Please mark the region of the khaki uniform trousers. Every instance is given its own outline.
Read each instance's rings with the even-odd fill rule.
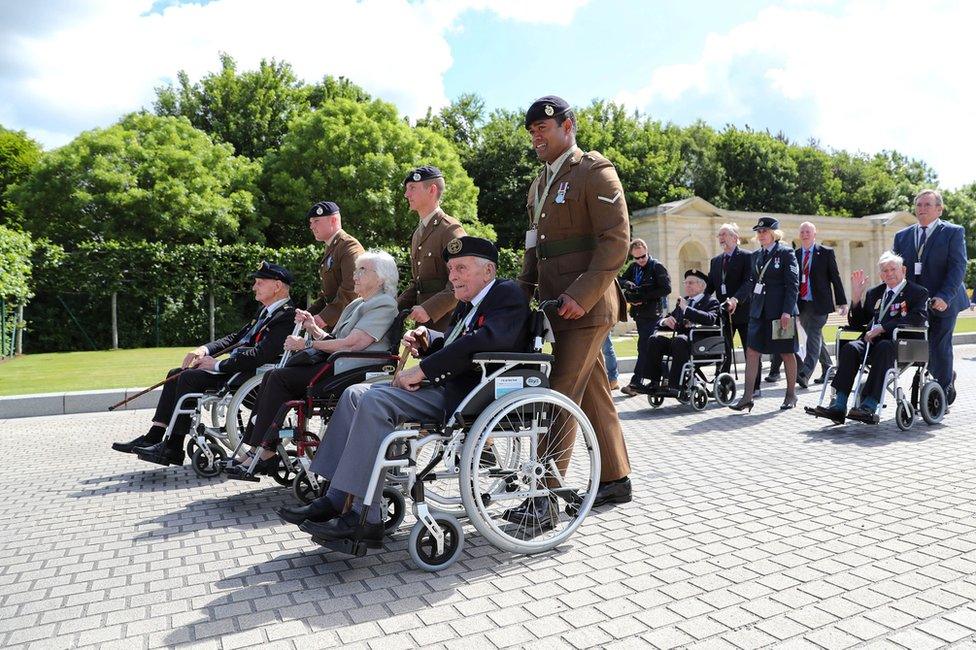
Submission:
[[[603,343],[612,326],[607,324],[555,332],[554,362],[550,378],[551,388],[567,396],[579,405],[590,421],[596,433],[601,453],[601,482],[612,481],[628,476],[631,470],[627,451],[617,411],[611,395],[602,352]],[[548,442],[556,447],[549,449],[546,441],[542,441],[543,452],[539,455],[555,455],[560,470],[564,471],[569,459],[562,456],[573,447],[576,431],[566,432],[562,431],[564,427],[557,425],[553,430],[559,433],[557,440]]]

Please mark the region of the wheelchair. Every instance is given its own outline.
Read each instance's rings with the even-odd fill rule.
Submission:
[[[434,572],[452,565],[462,553],[465,535],[460,519],[466,518],[480,534],[501,551],[522,554],[545,552],[565,542],[581,524],[595,500],[600,478],[600,451],[594,428],[576,403],[548,386],[553,356],[541,353],[548,323],[543,310],[559,302],[546,300],[532,316],[533,345],[530,352],[478,353],[472,358],[482,374],[479,382],[445,422],[406,422],[387,434],[372,467],[370,487],[363,502],[371,504],[377,489],[382,489],[386,534],[392,534],[403,518],[396,519],[396,494],[410,498],[415,522],[408,537],[408,553],[417,568]],[[549,498],[550,516],[543,527],[518,522],[509,509],[539,497]],[[367,554],[368,544],[360,540],[334,541],[312,538],[318,544],[359,558]],[[369,505],[363,508],[361,523],[365,524]]]
[[[735,400],[737,390],[735,380],[729,372],[716,372],[710,380],[705,373],[705,369],[711,365],[717,370],[721,368],[727,355],[726,343],[723,333],[724,324],[720,318],[718,324],[713,326],[695,325],[689,329],[690,357],[682,368],[678,386],[670,387],[678,390],[677,400],[683,404],[688,404],[696,411],[702,411],[707,406],[710,395],[720,405],[727,406]],[[649,405],[654,408],[660,407],[666,399],[664,395],[649,393],[647,397]],[[669,377],[671,358],[662,361],[662,378]]]
[[[944,390],[928,371],[929,350],[927,336],[929,331],[924,327],[897,327],[891,334],[896,347],[896,357],[894,365],[886,371],[883,381],[884,389],[870,424],[879,424],[882,410],[887,407],[886,399],[890,397],[895,403],[895,423],[901,431],[909,431],[919,415],[929,425],[940,423],[946,413],[947,401]],[[867,328],[839,327],[835,344],[835,358],[839,359],[841,349],[865,332]],[[856,375],[851,402],[856,405],[860,403],[862,385],[869,369],[867,361],[870,350],[869,343]],[[837,366],[831,366],[827,371],[817,406],[825,407],[829,405],[836,393],[831,384]],[[906,394],[899,382],[901,374],[915,368],[910,394]],[[811,407],[805,407],[806,412],[819,416]]]
[[[275,447],[280,463],[271,478],[283,486],[290,486],[295,497],[305,504],[325,493],[327,482],[315,476],[309,468],[322,436],[344,390],[353,384],[387,381],[391,379],[400,358],[397,349],[409,310],[402,310],[394,320],[386,335],[392,342],[389,351],[363,352],[333,352],[309,383],[302,398],[285,402],[279,408],[272,425],[263,438],[261,446],[265,448]],[[257,455],[247,467],[245,480],[254,481],[261,480],[253,473],[258,460]],[[405,511],[401,498],[398,506],[396,496],[391,496],[400,519]],[[241,436],[234,450],[235,457],[244,443]],[[317,433],[313,429],[312,420],[319,418]],[[262,378],[256,377],[255,398]],[[246,423],[254,406],[253,401],[249,407]],[[276,446],[270,442],[274,437],[278,440]]]
[[[221,464],[227,457],[226,449],[232,449],[238,445],[243,425],[254,403],[263,372],[284,365],[291,354],[286,350],[276,364],[267,364],[257,369],[254,374],[239,372],[231,376],[219,389],[182,395],[177,402],[165,430],[162,440],[169,440],[180,416],[188,416],[190,421],[186,454],[191,460],[191,465],[195,473],[202,478],[214,477],[221,472]],[[292,334],[297,334],[301,328],[297,325]]]

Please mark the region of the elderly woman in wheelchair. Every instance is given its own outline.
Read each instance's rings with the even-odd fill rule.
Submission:
[[[395,261],[387,252],[373,250],[357,257],[353,288],[358,296],[342,312],[332,332],[328,334],[315,324],[313,315],[303,310],[296,310],[295,319],[305,330],[307,338],[295,335],[287,337],[283,347],[293,354],[284,367],[264,373],[258,397],[245,431],[245,437],[225,472],[230,479],[256,480],[258,475],[288,475],[291,462],[281,456],[280,431],[283,417],[289,410],[287,402],[305,396],[307,387],[322,374],[347,372],[350,378],[346,385],[363,379],[365,366],[390,362],[389,350],[400,334],[392,328],[397,316],[396,294],[398,281],[398,273]],[[356,353],[339,362],[332,356],[336,353]],[[244,442],[251,447],[247,452],[243,450]]]
[[[413,499],[416,519],[408,547],[416,565],[429,571],[449,565],[460,555],[464,533],[453,513],[467,515],[474,526],[497,546],[513,552],[537,552],[558,544],[574,531],[592,504],[599,478],[599,452],[594,432],[580,409],[567,398],[546,387],[551,356],[527,351],[541,349],[541,314],[531,312],[523,291],[513,281],[496,279],[497,250],[489,240],[465,236],[450,243],[444,253],[458,305],[452,316],[450,331],[438,334],[421,327],[406,333],[403,343],[421,363],[398,374],[391,385],[355,385],[344,391],[310,469],[330,482],[327,493],[305,506],[280,508],[278,514],[284,521],[298,525],[318,543],[343,552],[364,556],[367,548],[381,547],[384,534],[391,532],[380,506],[385,484],[396,485]],[[573,448],[558,437],[578,440],[576,465],[571,456]],[[453,484],[461,496],[444,497],[444,486]],[[562,519],[558,499],[563,498],[569,518]],[[568,449],[563,455],[549,454],[546,449]],[[433,450],[424,462],[419,460],[425,448]],[[532,347],[532,332],[540,332]]]
[[[848,419],[870,424],[878,424],[886,390],[896,399],[896,422],[902,430],[910,427],[914,419],[914,408],[918,407],[927,422],[940,421],[945,409],[945,397],[940,387],[927,373],[927,341],[928,292],[925,287],[906,280],[902,257],[887,251],[879,259],[881,283],[866,290],[868,277],[862,269],[852,273],[852,306],[848,315],[850,327],[839,330],[836,344],[838,361],[830,385],[834,395],[828,406],[823,405],[827,389],[826,381],[818,407],[805,409],[807,413],[842,425]],[[898,384],[899,374],[913,366],[918,368],[912,400],[907,399]],[[853,390],[855,405],[848,411],[847,406]],[[867,367],[867,378],[862,382],[864,371]],[[856,339],[849,338],[851,333],[859,335]]]

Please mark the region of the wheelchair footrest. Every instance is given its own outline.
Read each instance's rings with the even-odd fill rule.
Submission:
[[[326,548],[345,554],[357,557],[361,557],[365,556],[370,548],[378,549],[382,547],[382,542],[371,542],[360,540],[342,539],[344,540],[331,540],[313,536],[312,541]]]
[[[236,480],[251,482],[260,482],[260,477],[258,476],[243,472],[239,473],[235,472],[225,472],[224,475],[227,479]]]

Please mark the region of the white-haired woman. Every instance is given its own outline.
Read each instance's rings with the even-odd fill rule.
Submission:
[[[265,439],[282,403],[303,397],[308,384],[321,369],[330,354],[342,351],[384,351],[389,349],[393,341],[399,339],[399,333],[389,331],[397,314],[396,294],[399,275],[395,260],[387,252],[372,250],[357,257],[354,275],[354,290],[358,297],[344,308],[332,332],[328,334],[315,324],[313,313],[303,310],[296,310],[295,323],[301,323],[311,338],[307,343],[303,337],[288,336],[283,347],[294,352],[306,350],[303,365],[290,365],[265,373],[251,420],[246,429],[246,442],[252,447],[248,454],[260,454],[260,460],[255,469],[254,474],[268,474],[277,467],[277,436]],[[244,465],[238,464],[228,469],[227,475],[232,478],[239,477],[245,473]],[[247,458],[239,458],[238,462],[246,462]]]

